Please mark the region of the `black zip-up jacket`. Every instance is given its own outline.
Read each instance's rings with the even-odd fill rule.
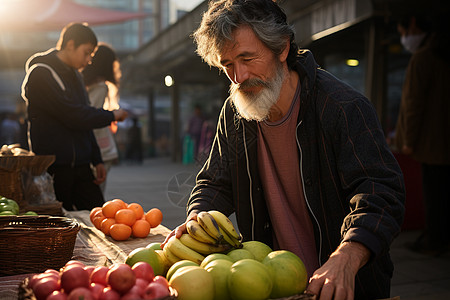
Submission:
[[[38,155],[56,155],[55,165],[76,166],[91,164],[96,165],[102,162],[100,151],[91,129],[108,126],[115,119],[112,112],[94,108],[90,106],[88,96],[80,73],[76,70],[67,66],[56,56],[57,50],[51,49],[47,52],[34,54],[27,62],[26,67],[27,74],[22,85],[22,95],[27,104],[29,127],[29,136],[31,140],[31,150]]]
[[[295,70],[299,73],[301,85],[300,108],[297,129],[297,139],[304,196],[314,228],[319,264],[323,265],[342,241],[358,241],[371,250],[371,260],[358,272],[355,282],[355,299],[375,299],[389,297],[393,267],[388,250],[394,238],[399,234],[404,214],[404,183],[401,169],[387,145],[373,105],[365,97],[317,66],[312,54],[305,50],[299,56]],[[271,224],[258,171],[257,156],[257,123],[246,121],[238,117],[229,99],[222,108],[215,137],[210,155],[198,176],[188,204],[188,213],[216,209],[228,215],[235,212],[240,232],[245,240],[259,240],[272,246],[272,235]]]

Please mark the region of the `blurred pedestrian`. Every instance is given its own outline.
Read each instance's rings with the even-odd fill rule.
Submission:
[[[120,109],[112,111],[95,108],[89,105],[89,100],[86,89],[79,70],[83,69],[91,60],[91,56],[97,45],[97,39],[92,29],[85,24],[71,23],[65,27],[62,31],[56,48],[31,56],[26,63],[26,76],[22,85],[22,96],[27,104],[28,119],[29,125],[30,150],[39,155],[55,155],[55,161],[48,169],[54,180],[54,188],[57,200],[61,201],[65,210],[82,209],[89,210],[104,203],[104,198],[99,186],[106,178],[106,173],[98,146],[92,129],[108,126],[112,121],[123,121],[127,116],[127,112]],[[91,169],[91,164],[96,168],[96,178]]]
[[[412,246],[412,250],[423,253],[440,254],[448,250],[450,243],[450,220],[447,215],[450,210],[450,191],[448,187],[450,180],[450,104],[447,90],[450,80],[450,60],[448,55],[449,43],[448,25],[439,24],[447,20],[443,18],[427,16],[411,13],[398,22],[398,30],[401,36],[401,41],[406,50],[412,53],[408,66],[402,92],[401,104],[396,128],[395,145],[404,155],[409,155],[415,160],[421,163],[426,225],[425,231]]]
[[[96,50],[91,63],[84,68],[82,72],[85,84],[88,92],[90,103],[93,107],[100,108],[111,111],[119,108],[119,85],[121,74],[120,65],[115,52],[110,46],[100,43]],[[111,125],[93,130],[98,146],[99,146],[107,174],[113,164],[117,163],[119,158],[117,146],[113,135],[118,128],[115,121]],[[106,180],[99,185],[103,193],[105,194]]]
[[[192,140],[194,145],[193,154],[193,161],[194,159],[194,162],[198,155],[199,151],[199,147],[202,131],[204,120],[202,109],[200,105],[195,105],[194,109],[193,114],[189,120],[187,131],[187,133]]]

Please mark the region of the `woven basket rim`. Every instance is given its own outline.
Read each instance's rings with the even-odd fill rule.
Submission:
[[[64,217],[47,215],[30,216],[26,215],[20,215],[16,216],[0,216],[0,232],[15,231],[27,231],[25,232],[34,231],[62,230],[71,230],[80,228],[80,224],[76,219]],[[44,224],[44,226],[48,223],[49,227],[42,227]],[[41,227],[35,227],[39,224]]]

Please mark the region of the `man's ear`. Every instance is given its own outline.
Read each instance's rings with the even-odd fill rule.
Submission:
[[[279,56],[280,63],[281,62],[285,62],[287,59],[288,53],[289,55],[290,45],[290,40],[288,37],[286,40],[286,43],[285,47]]]
[[[66,44],[66,45],[65,49],[70,50],[74,50],[75,48],[75,44],[74,40],[69,40]]]

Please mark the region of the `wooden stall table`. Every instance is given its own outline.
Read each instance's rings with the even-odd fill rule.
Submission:
[[[80,223],[81,227],[76,239],[73,255],[72,259],[81,261],[86,265],[90,265],[94,266],[103,265],[109,266],[114,263],[124,263],[129,253],[133,250],[140,247],[144,247],[153,242],[163,242],[165,237],[172,231],[162,225],[151,229],[150,234],[145,238],[130,238],[125,241],[115,241],[110,237],[106,236],[99,230],[94,227],[89,218],[89,210],[65,212],[66,217],[75,219]],[[19,284],[27,277],[32,274],[21,274],[17,275],[0,277],[0,300],[17,300],[18,290]]]

